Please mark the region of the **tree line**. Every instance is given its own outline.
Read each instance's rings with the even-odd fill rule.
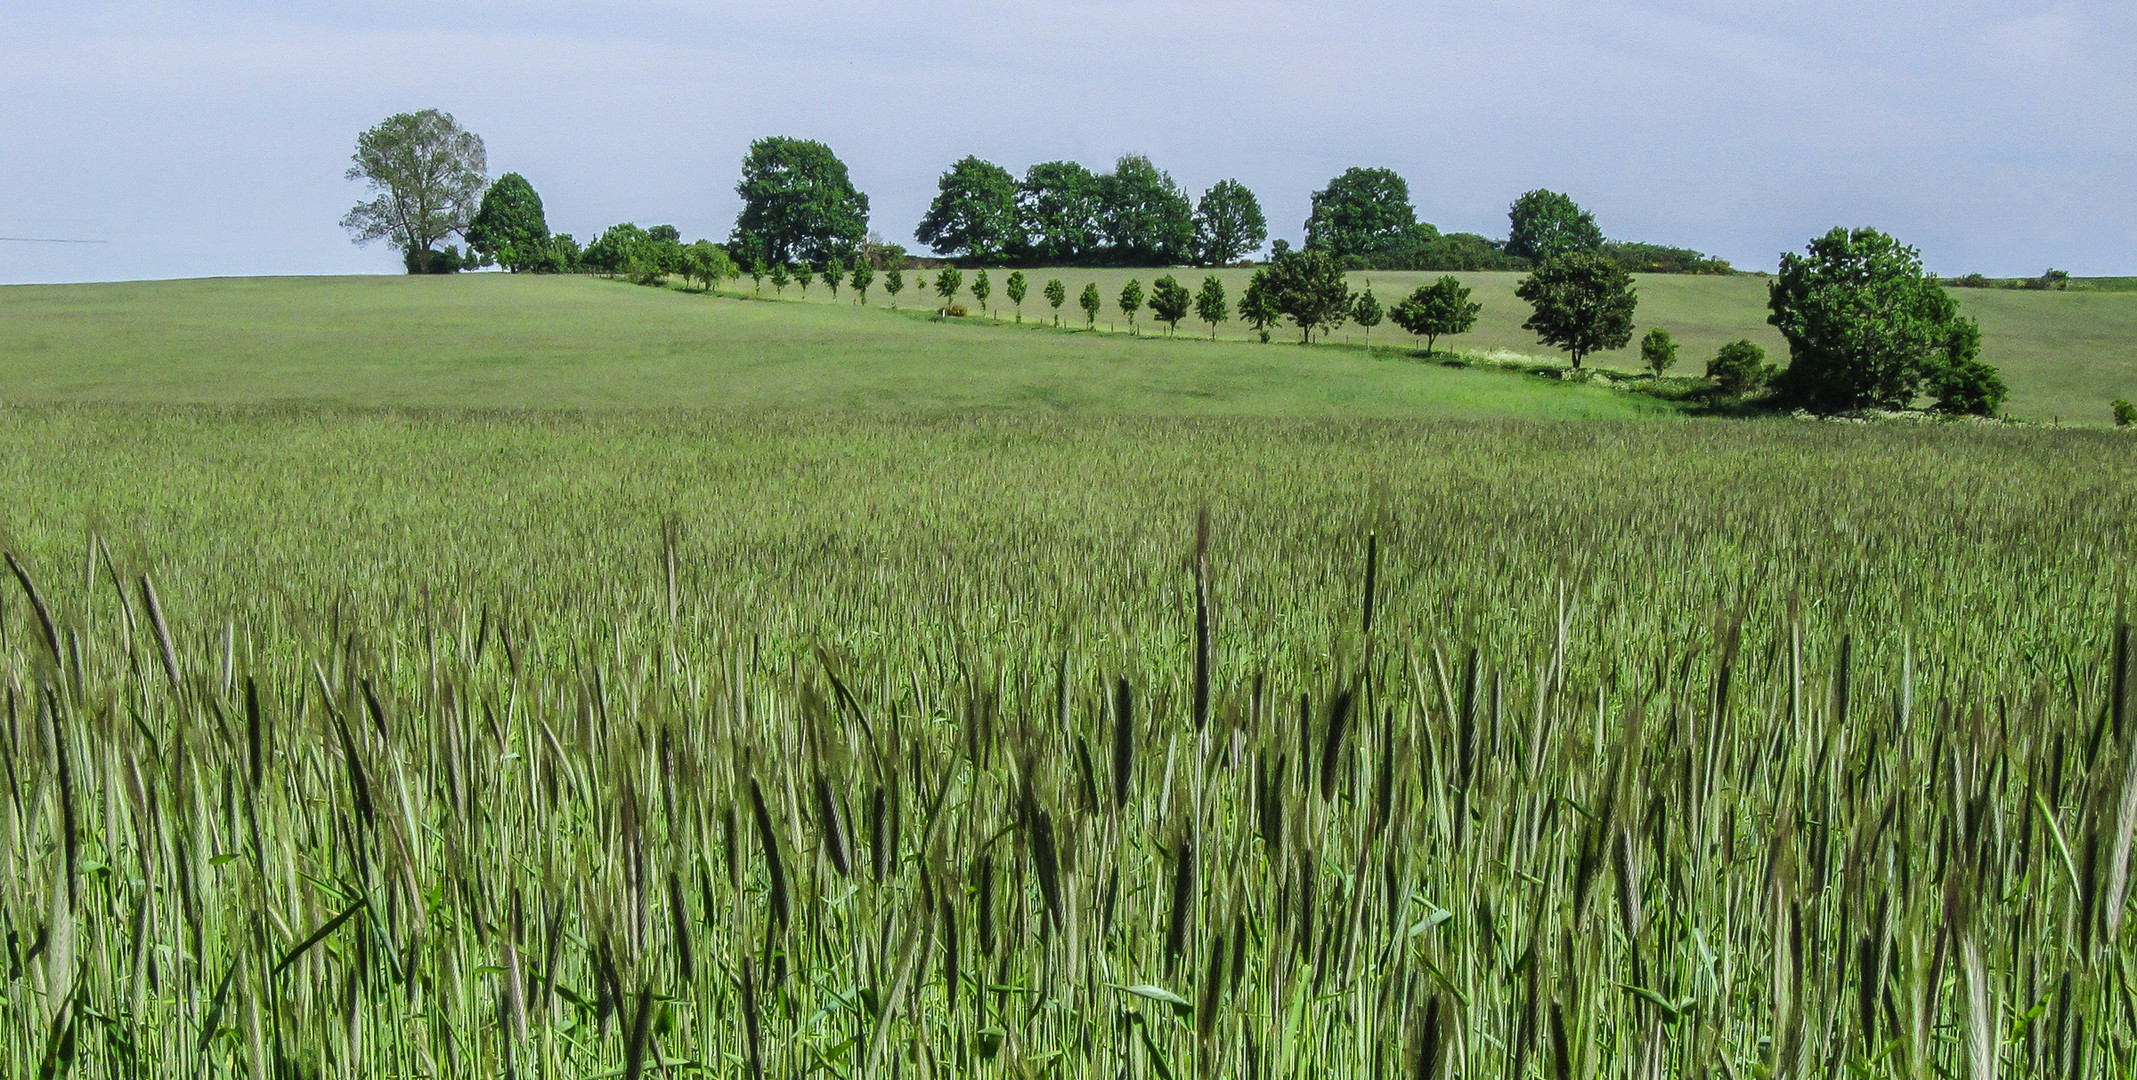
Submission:
[[[402,249],[410,273],[448,272],[493,264],[514,272],[599,272],[652,284],[679,275],[712,291],[721,281],[750,276],[755,286],[849,288],[863,304],[878,278],[894,306],[905,285],[906,254],[868,233],[869,203],[837,156],[821,142],[778,137],[753,142],[736,189],[744,204],[725,245],[702,239],[686,245],[674,226],[614,225],[582,249],[569,234],[550,234],[538,192],[516,172],[488,184],[483,142],[441,112],[394,115],[361,135],[347,177],[367,181],[374,196],[343,218],[358,244],[387,239]],[[1391,170],[1352,168],[1314,195],[1303,249],[1279,239],[1237,300],[1237,315],[1265,341],[1287,319],[1305,344],[1349,322],[1369,334],[1386,320],[1425,340],[1428,356],[1439,338],[1469,331],[1481,308],[1458,279],[1447,275],[1390,305],[1348,286],[1348,270],[1438,268],[1463,249],[1530,270],[1515,291],[1533,310],[1523,327],[1569,355],[1576,372],[1588,356],[1630,344],[1637,302],[1630,245],[1611,246],[1589,212],[1561,193],[1533,190],[1514,202],[1505,243],[1442,235],[1416,218],[1405,181]],[[1707,377],[1732,395],[1761,393],[1817,410],[1907,407],[1926,393],[1945,412],[1993,415],[2008,392],[1995,369],[1980,359],[1981,334],[1911,247],[1872,229],[1836,229],[1783,260],[1769,288],[1769,320],[1790,344],[1790,364],[1780,369],[1751,341],[1733,342],[1708,363]],[[998,165],[967,156],[945,173],[916,239],[977,269],[969,291],[985,311],[993,294],[988,270],[1019,262],[1067,265],[1226,265],[1261,247],[1268,235],[1259,201],[1237,180],[1221,181],[1195,202],[1147,158],[1130,155],[1099,176],[1070,161],[1035,165],[1020,180]],[[1145,307],[1171,334],[1191,312],[1214,330],[1233,313],[1222,282],[1212,274],[1194,292],[1166,273],[1148,291],[1131,279],[1114,302],[1136,333]],[[1677,347],[1665,330],[1654,330],[1642,341],[1642,360],[1659,377],[1675,363]],[[932,283],[943,312],[956,315],[964,270],[944,264]],[[1029,278],[1016,268],[1004,284],[1020,322]],[[1041,291],[1059,325],[1068,287],[1052,278]],[[1077,299],[1092,328],[1105,300],[1090,282]],[[469,249],[438,245],[458,233]]]

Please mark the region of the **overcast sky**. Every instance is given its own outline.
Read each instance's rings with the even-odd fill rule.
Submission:
[[[1420,217],[1445,229],[1505,236],[1507,204],[1531,187],[1563,189],[1595,212],[1609,236],[1691,246],[1759,269],[1833,225],[1876,225],[1917,246],[1938,272],[2137,274],[2137,4],[2127,0],[1796,0],[1461,0],[1397,3],[1267,0],[928,4],[543,0],[487,4],[416,0],[360,3],[0,0],[0,236],[105,241],[98,244],[0,243],[0,282],[398,271],[393,251],[353,246],[337,221],[362,192],[343,176],[357,133],[393,112],[440,107],[486,140],[492,174],[519,171],[542,193],[552,228],[587,240],[614,222],[675,223],[687,238],[725,239],[736,209],[733,186],[750,139],[778,133],[827,141],[872,199],[874,229],[907,246],[942,169],[969,152],[1021,171],[1036,161],[1070,157],[1100,169],[1125,152],[1147,153],[1193,193],[1234,176],[1261,195],[1275,235],[1299,240],[1311,193],[1348,165],[1390,166],[1408,178]]]

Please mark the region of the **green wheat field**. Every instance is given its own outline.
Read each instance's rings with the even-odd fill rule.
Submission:
[[[0,694],[0,1075],[31,1077],[850,1077],[1157,1078],[2130,1077],[2137,1048],[2137,957],[2130,878],[2137,775],[2130,622],[2137,440],[2100,428],[1693,419],[1644,396],[1384,352],[1062,333],[808,303],[757,303],[586,279],[246,281],[0,289]],[[2059,305],[2083,300],[2104,342],[2135,297],[2003,293],[1981,301],[2037,304],[1984,327],[2038,351],[1995,353],[2021,402],[2098,425],[2128,362],[2104,346],[2054,361]],[[1733,279],[1677,309],[1738,337]]]

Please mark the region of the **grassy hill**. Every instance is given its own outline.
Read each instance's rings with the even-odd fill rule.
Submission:
[[[909,281],[898,313],[857,308],[849,291],[762,288],[762,304],[578,277],[340,278],[237,279],[0,288],[0,397],[8,400],[239,403],[286,401],[405,406],[1014,409],[1131,414],[1606,417],[1665,413],[1665,407],[1626,395],[1418,362],[1398,348],[1374,353],[1263,346],[1236,320],[1217,330],[1183,323],[1177,342],[1131,339],[1114,300],[1130,276],[1147,285],[1165,270],[1032,270],[1025,322],[1048,321],[1041,285],[1059,276],[1072,296],[1061,317],[1072,328],[1083,324],[1073,296],[1094,281],[1107,301],[1096,334],[999,330],[978,314],[968,323],[929,323],[914,316],[923,286]],[[2102,425],[2110,398],[2137,396],[2137,292],[1954,290],[1964,308],[1983,321],[1986,354],[2011,384],[2010,413],[2032,419]],[[1785,345],[1766,323],[1763,278],[1641,277],[1640,329],[1664,326],[1684,345],[1679,373],[1696,375],[1722,343],[1746,336],[1785,360]],[[1477,328],[1441,348],[1550,357],[1521,326],[1527,307],[1512,294],[1519,274],[1462,274],[1484,306]],[[1375,272],[1354,277],[1390,303],[1437,274]],[[1011,322],[1001,271],[993,272],[992,316]],[[1635,349],[1595,357],[1601,367],[1637,368]],[[1385,323],[1371,338],[1375,345],[1409,346],[1400,329]],[[1220,271],[1235,299],[1249,272]],[[1333,340],[1360,343],[1359,328],[1345,327]],[[1203,272],[1175,270],[1191,287]],[[1143,332],[1159,331],[1143,311]]]

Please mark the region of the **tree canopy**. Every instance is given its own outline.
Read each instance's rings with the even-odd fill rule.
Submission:
[[[938,181],[938,193],[916,231],[916,238],[944,256],[963,258],[985,263],[998,263],[1024,247],[1017,205],[1018,183],[1008,169],[969,155],[953,165]]]
[[[1392,306],[1389,312],[1390,319],[1407,332],[1426,339],[1427,355],[1432,352],[1438,336],[1466,333],[1473,327],[1482,304],[1470,300],[1471,290],[1452,275],[1446,275],[1429,285],[1419,286],[1410,296]]]
[[[507,172],[487,189],[465,233],[470,248],[509,271],[514,272],[541,267],[549,261],[551,251],[550,236],[540,197],[524,177],[515,172]]]
[[[1148,302],[1156,320],[1166,324],[1168,337],[1175,333],[1179,322],[1187,317],[1193,303],[1193,295],[1170,273],[1157,279],[1152,286]]]
[[[1390,169],[1352,167],[1331,181],[1326,189],[1313,193],[1311,213],[1306,223],[1306,249],[1325,252],[1335,259],[1367,255],[1397,245],[1409,237],[1417,222],[1406,180]]]
[[[413,113],[395,114],[360,135],[345,179],[362,180],[376,197],[351,209],[340,222],[359,246],[384,238],[402,251],[406,268],[411,274],[458,268],[458,259],[441,259],[435,247],[450,236],[466,232],[486,185],[487,155],[480,137],[463,129],[451,115],[432,108]]]
[[[834,254],[859,248],[867,237],[868,197],[853,186],[845,164],[822,142],[782,137],[755,140],[744,162],[742,178],[735,190],[744,202],[732,232],[729,248],[773,264],[789,262],[819,263]]]
[[[1508,254],[1541,262],[1569,253],[1598,251],[1603,247],[1604,238],[1592,214],[1582,208],[1565,194],[1539,189],[1523,194],[1509,209],[1511,230],[1505,249]]]
[[[1219,266],[1228,264],[1261,247],[1267,238],[1266,220],[1260,204],[1254,193],[1234,178],[1217,182],[1202,197],[1195,211],[1195,255],[1204,266]]]
[[[1536,333],[1541,343],[1568,351],[1574,368],[1579,369],[1584,358],[1594,352],[1622,348],[1632,339],[1637,298],[1630,274],[1608,257],[1589,252],[1573,252],[1544,262],[1516,288],[1516,296],[1533,304],[1533,314],[1523,327]]]
[[[1099,179],[1100,222],[1110,261],[1120,265],[1174,265],[1191,260],[1195,235],[1194,213],[1190,200],[1170,175],[1139,154],[1120,158],[1113,172]]]
[[[1350,315],[1351,299],[1342,269],[1328,252],[1319,250],[1287,250],[1279,250],[1256,279],[1266,289],[1268,301],[1276,311],[1292,320],[1302,330],[1302,343],[1310,344],[1315,331],[1334,329]]]
[[[1778,389],[1813,410],[1906,407],[1927,388],[1948,411],[1993,413],[2004,395],[1996,370],[1978,360],[1980,337],[1976,322],[1960,315],[1956,304],[1935,277],[1923,270],[1918,251],[1877,230],[1836,228],[1811,242],[1803,254],[1787,253],[1769,289],[1770,321],[1790,343],[1790,362],[1777,381]]]
[[[1037,164],[1028,169],[1018,191],[1019,222],[1026,242],[1025,257],[1044,263],[1073,264],[1087,261],[1100,245],[1103,235],[1100,226],[1100,188],[1098,178],[1082,165],[1068,160]]]

